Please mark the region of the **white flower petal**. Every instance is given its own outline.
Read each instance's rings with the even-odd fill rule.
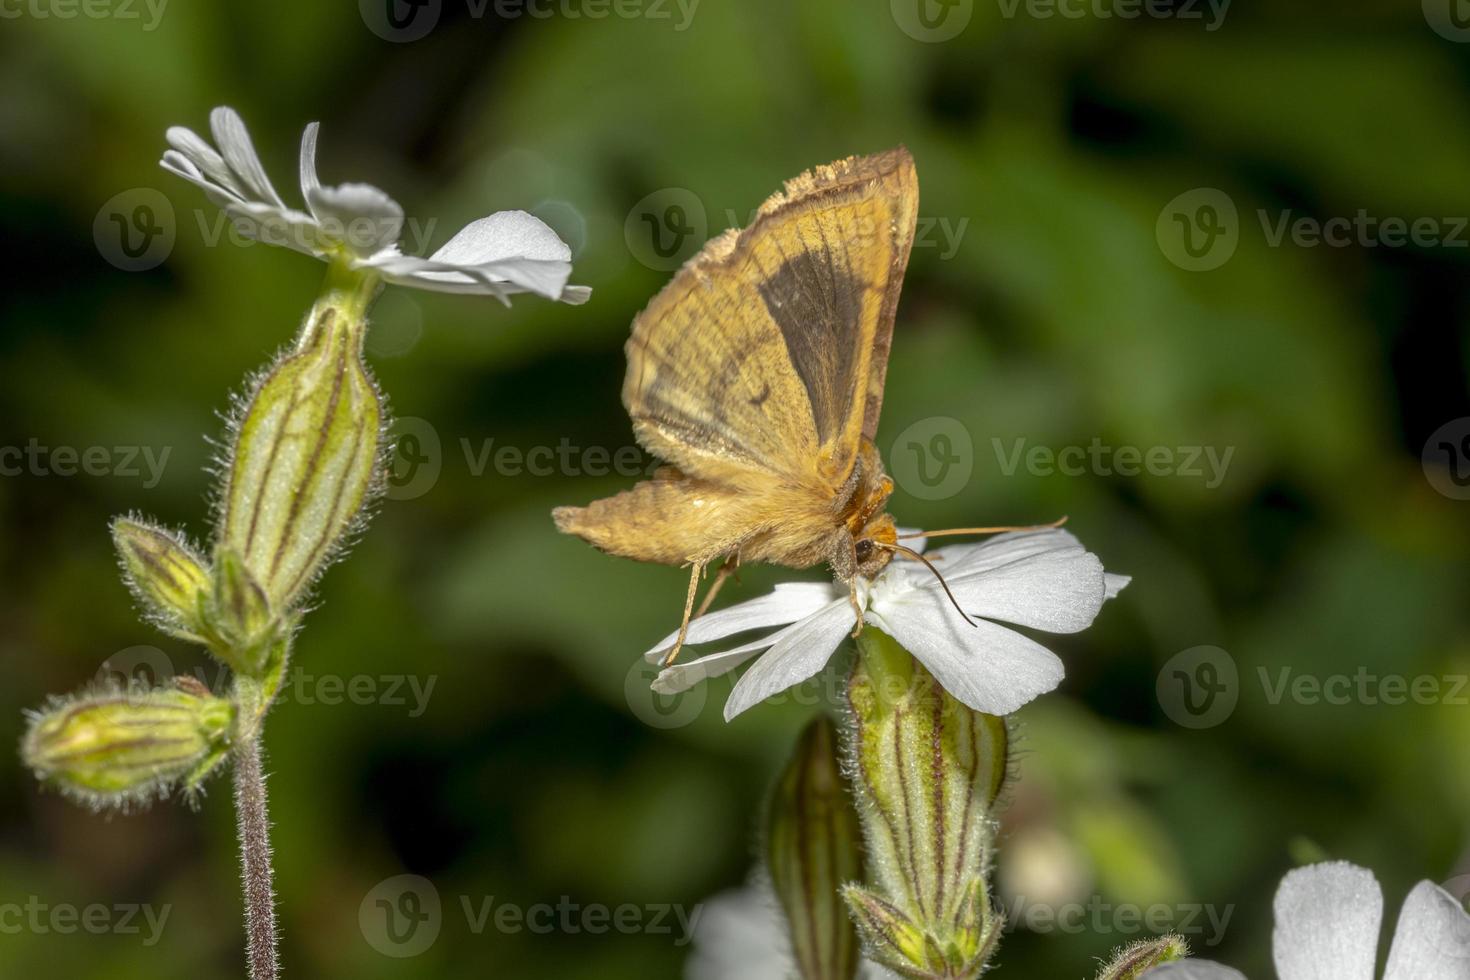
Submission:
[[[221,155],[201,137],[189,128],[181,126],[172,126],[165,132],[166,139],[175,152],[188,159],[196,172],[235,198],[243,198],[239,185]]]
[[[286,247],[308,255],[319,256],[332,244],[324,239],[319,226],[313,217],[307,213],[258,202],[217,203],[222,206],[238,233],[266,244]]]
[[[661,671],[651,684],[651,689],[657,693],[671,695],[685,692],[702,681],[729,673],[771,646],[780,639],[780,632],[725,651],[671,666]]]
[[[685,980],[783,980],[792,975],[796,965],[777,900],[768,886],[752,886],[722,893],[703,903],[701,916],[694,930],[694,950],[686,966]]]
[[[832,584],[824,582],[790,582],[778,584],[771,593],[714,611],[691,621],[685,643],[693,645],[724,639],[743,632],[793,623],[817,612],[837,597],[837,591]],[[648,662],[658,662],[672,647],[679,633],[676,629],[643,655]]]
[[[564,287],[560,297],[560,301],[569,305],[583,305],[590,299],[592,292],[591,287],[576,285],[569,285]]]
[[[1150,970],[1143,975],[1144,980],[1245,980],[1245,976],[1235,969],[1209,961],[1197,960],[1184,960],[1160,966]]]
[[[476,220],[465,226],[431,256],[430,260],[452,266],[477,266],[509,259],[528,259],[567,262],[571,260],[571,250],[550,227],[538,218],[524,211],[502,211]]]
[[[1131,576],[1112,573],[1106,573],[1105,577],[1106,593],[1105,598],[1110,599],[1115,598],[1132,580]]]
[[[1286,875],[1275,895],[1273,953],[1279,980],[1373,980],[1382,915],[1383,900],[1380,886],[1371,872],[1346,862],[1330,862],[1299,868]]]
[[[902,980],[899,976],[891,971],[868,960],[861,960],[857,976],[858,980]]]
[[[211,202],[222,208],[237,204],[243,203],[244,199],[239,196],[232,186],[218,183],[200,169],[194,160],[177,150],[170,149],[165,152],[159,164],[162,168],[200,187]]]
[[[1007,532],[979,543],[965,543],[945,546],[929,556],[947,564],[941,565],[947,576],[979,573],[1018,560],[1048,553],[1084,552],[1085,548],[1073,534],[1060,528],[1038,531]]]
[[[781,639],[749,668],[735,687],[725,706],[724,715],[727,721],[768,697],[801,683],[818,673],[823,668],[857,620],[848,597],[842,597],[784,631]]]
[[[702,903],[700,916],[694,927],[694,949],[685,971],[685,980],[788,980],[797,976],[799,969],[791,949],[787,920],[768,882],[760,879],[747,887],[724,892]],[[864,959],[856,975],[859,980],[898,980],[897,975]]]
[[[241,185],[242,192],[261,202],[285,210],[286,206],[274,189],[257,155],[242,119],[232,108],[221,106],[210,112],[211,127],[219,152]]]
[[[344,244],[357,255],[367,257],[379,255],[397,241],[402,228],[404,214],[400,205],[380,189],[364,183],[346,183],[342,185],[313,188],[307,203],[327,239]]]
[[[946,578],[950,588],[964,609],[970,614],[1057,633],[1073,633],[1087,628],[1096,617],[1106,596],[1106,586],[1102,563],[1095,555],[1080,549],[1050,551],[1018,559],[993,567]],[[947,601],[937,579],[928,587],[938,601]]]
[[[377,268],[386,280],[434,291],[505,296],[521,292],[532,292],[554,299],[560,299],[571,270],[570,262],[532,259],[509,259],[476,266],[456,266],[437,261],[402,255],[395,252],[372,256],[361,264]]]
[[[914,592],[894,600],[875,596],[869,611],[872,620],[921,662],[951,695],[973,709],[995,715],[1009,714],[1036,697],[1056,688],[1065,674],[1060,658],[1034,641],[1003,626],[980,619],[968,627],[941,594]]]
[[[1415,887],[1406,900],[1395,931],[1384,980],[1425,980],[1429,978],[1445,978],[1449,980],[1470,980],[1470,915],[1453,895],[1425,880]]]
[[[316,150],[319,132],[319,122],[312,122],[305,127],[301,142],[299,172],[300,188],[304,199],[315,215],[312,199],[321,186],[316,167]]]

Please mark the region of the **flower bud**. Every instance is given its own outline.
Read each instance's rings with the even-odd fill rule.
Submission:
[[[860,656],[849,684],[852,753],[871,878],[870,888],[849,888],[845,896],[868,946],[869,957],[909,978],[968,978],[980,974],[1001,931],[997,913],[992,910],[986,880],[994,824],[991,811],[1006,777],[1008,737],[1004,719],[976,712],[957,701],[915,660],[887,634],[870,627],[858,638]]]
[[[200,603],[211,587],[209,575],[198,554],[178,536],[160,527],[131,518],[117,518],[112,525],[112,535],[126,582],[145,609],[149,619],[166,632],[185,640],[201,642]]]
[[[254,675],[262,668],[274,641],[284,628],[276,620],[264,591],[251,575],[238,553],[227,547],[221,547],[216,557],[212,591],[203,606],[203,622],[210,647],[223,660],[239,673]]]
[[[823,716],[811,723],[802,735],[794,755],[778,783],[770,803],[767,824],[766,856],[773,887],[784,911],[801,980],[850,980],[855,976],[860,958],[857,934],[843,906],[840,888],[862,876],[861,829],[840,768],[836,735],[832,722]]]
[[[856,884],[850,884],[842,892],[854,919],[867,942],[870,956],[878,963],[904,965],[925,963],[929,957],[928,947],[932,944],[932,940],[921,927],[896,907],[881,898],[870,889]]]
[[[361,356],[366,298],[346,287],[329,288],[310,313],[295,349],[277,362],[259,382],[237,427],[233,454],[229,461],[219,546],[236,552],[275,610],[289,612],[339,548],[377,482],[384,411],[377,388]]]
[[[1181,936],[1170,935],[1162,937],[1136,942],[1120,952],[1111,963],[1099,972],[1096,980],[1138,980],[1155,967],[1188,957],[1188,946]]]
[[[90,692],[57,702],[32,716],[22,743],[22,759],[44,780],[97,808],[127,805],[163,795],[180,782],[192,792],[226,754],[234,710],[230,702],[212,695],[193,679],[171,687]]]

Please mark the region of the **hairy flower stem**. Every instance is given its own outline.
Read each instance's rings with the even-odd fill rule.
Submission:
[[[277,961],[277,940],[271,845],[265,778],[262,768],[259,733],[253,733],[238,744],[234,752],[234,781],[238,831],[240,843],[249,971],[250,980],[277,980],[279,973]]]

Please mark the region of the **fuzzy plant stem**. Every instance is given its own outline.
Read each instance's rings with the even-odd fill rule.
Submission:
[[[261,762],[259,735],[243,739],[236,747],[233,766],[238,829],[241,851],[242,877],[250,980],[278,980],[276,919],[266,784]]]

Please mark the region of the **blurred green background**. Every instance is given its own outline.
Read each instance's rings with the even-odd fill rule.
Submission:
[[[1022,923],[1002,945],[1000,977],[1092,977],[1096,959],[1143,933],[1110,910],[1164,903],[1205,955],[1269,977],[1270,896],[1292,863],[1329,854],[1373,867],[1385,885],[1390,922],[1412,882],[1470,873],[1470,695],[1453,682],[1470,671],[1470,507],[1437,445],[1470,436],[1466,331],[1470,283],[1470,48],[1448,5],[1361,1],[1315,8],[1178,4],[1132,20],[1104,0],[1074,18],[1008,0],[712,0],[609,7],[583,0],[535,8],[446,0],[413,6],[267,3],[69,6],[29,0],[0,19],[0,447],[40,447],[0,480],[0,742],[19,739],[24,709],[89,682],[103,665],[210,671],[203,655],[140,626],[115,570],[105,526],[112,515],[137,510],[206,537],[211,446],[230,395],[291,336],[325,268],[285,249],[232,245],[200,193],[156,168],[169,124],[205,130],[212,105],[238,107],[288,201],[301,126],[320,118],[322,178],[382,185],[416,218],[404,247],[426,254],[469,220],[501,208],[533,209],[571,242],[587,307],[388,292],[377,307],[370,359],[404,424],[395,490],[350,558],[327,573],[297,651],[298,680],[266,728],[287,977],[676,978],[689,951],[676,934],[478,930],[463,905],[693,906],[746,878],[760,802],[799,730],[837,683],[721,721],[727,679],[672,705],[652,701],[634,657],[676,623],[684,573],[607,558],[554,532],[547,512],[629,486],[630,475],[587,473],[632,440],[618,400],[628,322],[682,257],[808,166],[905,142],[919,165],[922,222],[898,318],[879,446],[901,479],[892,509],[906,525],[1042,521],[1065,513],[1083,542],[1135,582],[1084,635],[1047,639],[1069,666],[1062,689],[1019,712],[1019,769],[999,856],[1000,897],[1014,908],[1092,908],[1081,930]],[[227,782],[217,779],[199,814],[173,802],[133,816],[96,817],[37,787],[11,753],[0,753],[0,977],[203,979],[241,976],[239,892]],[[443,902],[438,939],[416,957],[384,956],[373,889],[403,873],[426,877]],[[1434,704],[1328,703],[1272,694],[1280,678],[1449,676]],[[162,934],[64,932],[13,910],[93,905],[168,908]],[[1170,450],[1156,474],[1007,464],[1017,443],[1051,453],[1072,446]],[[1204,728],[1181,708],[1177,655],[1208,644],[1237,678]],[[1356,217],[1430,221],[1419,241],[1276,239],[1279,223]],[[505,448],[570,447],[549,475],[494,461]],[[105,447],[94,474],[65,475],[56,447]],[[726,598],[751,597],[787,574],[750,568]],[[1206,447],[1230,462],[1219,480],[1184,464]],[[135,263],[121,249],[128,224],[157,248]],[[941,453],[946,483],[916,468],[923,450]],[[1196,904],[1231,918],[1218,939]]]

